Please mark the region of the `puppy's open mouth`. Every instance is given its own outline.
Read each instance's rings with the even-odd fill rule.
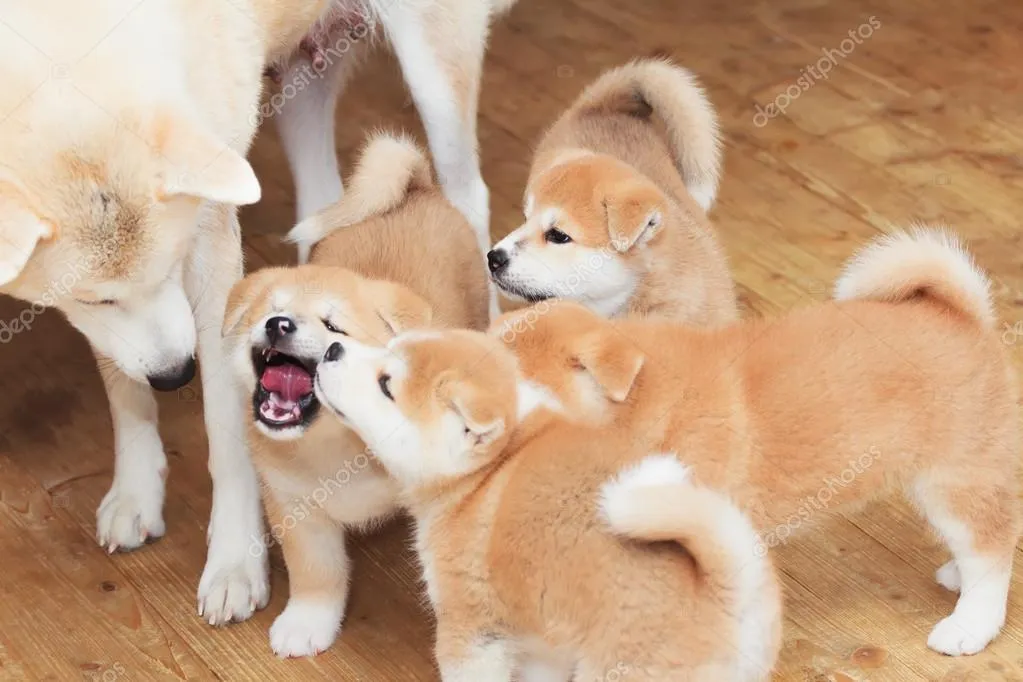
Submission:
[[[253,396],[254,417],[271,429],[282,429],[308,424],[316,414],[319,404],[313,392],[313,375],[315,371],[315,363],[282,353],[273,348],[259,349],[253,348],[253,365],[259,381]]]

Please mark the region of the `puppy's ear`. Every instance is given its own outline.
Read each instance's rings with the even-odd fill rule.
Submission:
[[[175,114],[166,114],[159,120],[154,136],[154,147],[160,155],[162,168],[159,181],[159,194],[161,199],[184,195],[226,204],[241,206],[258,202],[261,196],[261,187],[252,168],[244,157],[189,117]]]
[[[277,276],[282,272],[283,268],[270,267],[261,269],[250,274],[235,284],[228,295],[222,332],[222,337],[226,337],[234,333],[241,321],[254,303],[258,301],[265,295]]]
[[[442,397],[446,398],[452,407],[464,421],[467,434],[472,438],[474,451],[488,447],[505,433],[506,425],[501,409],[502,405],[496,394],[479,390],[463,381],[450,380],[442,383],[439,392]]]
[[[603,329],[590,332],[580,337],[577,348],[575,359],[583,369],[587,371],[609,399],[619,403],[625,401],[632,389],[645,361],[645,356],[627,337],[612,329]]]
[[[387,281],[374,280],[367,283],[367,300],[372,301],[379,316],[391,331],[392,337],[411,329],[421,329],[429,326],[432,321],[432,308],[425,300],[407,288]]]
[[[56,229],[52,223],[41,216],[32,206],[26,194],[13,183],[0,179],[0,286],[7,284],[17,278],[33,253],[39,241],[55,237]]]
[[[611,245],[618,251],[623,253],[631,249],[638,243],[645,242],[654,236],[660,228],[665,214],[667,203],[662,192],[650,182],[632,181],[618,184],[603,199]]]

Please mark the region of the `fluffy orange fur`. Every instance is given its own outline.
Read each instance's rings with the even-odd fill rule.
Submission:
[[[775,320],[752,320],[714,330],[701,330],[667,322],[636,318],[608,321],[573,303],[557,301],[505,315],[491,329],[517,354],[524,375],[550,389],[574,419],[626,432],[650,450],[677,451],[699,482],[729,493],[752,514],[765,552],[817,518],[898,490],[907,492],[949,545],[955,559],[945,571],[961,568],[964,561],[985,562],[1007,576],[1020,530],[1017,480],[1020,467],[1016,377],[994,326],[986,283],[953,241],[924,233],[876,243],[854,261],[838,289],[848,299],[797,310]],[[931,644],[947,653],[974,653],[995,633],[979,630],[960,642]]]

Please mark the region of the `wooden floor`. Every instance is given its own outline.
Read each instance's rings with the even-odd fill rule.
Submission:
[[[771,315],[826,297],[840,265],[858,245],[889,226],[914,220],[947,221],[969,239],[970,247],[994,277],[1008,345],[1023,349],[1023,174],[1022,4],[997,0],[937,3],[932,0],[775,0],[759,3],[713,0],[525,0],[495,28],[485,71],[480,127],[484,174],[492,192],[495,239],[516,226],[531,147],[543,128],[599,72],[639,54],[669,53],[703,77],[723,121],[727,158],[721,198],[713,212],[749,314]],[[139,552],[107,556],[93,541],[95,510],[111,479],[113,443],[103,390],[86,345],[55,313],[47,313],[0,351],[0,616],[0,680],[290,679],[434,680],[430,629],[402,525],[397,524],[358,545],[353,595],[343,634],[330,651],[313,660],[279,661],[270,653],[266,631],[285,603],[288,583],[279,557],[275,557],[272,603],[249,622],[212,630],[196,616],[194,595],[204,558],[210,490],[198,383],[161,398],[162,429],[172,466],[166,508],[168,536]],[[937,587],[931,575],[947,556],[906,505],[880,505],[812,531],[776,551],[787,593],[786,637],[777,679],[801,682],[1023,680],[1023,571],[1017,571],[1006,630],[986,652],[968,659],[950,659],[925,649],[926,633],[953,606],[954,596]],[[242,215],[249,267],[291,262],[295,254],[278,239],[293,223],[293,188],[272,126],[265,127],[253,154],[265,199]],[[364,70],[339,107],[339,151],[346,163],[368,129],[384,125],[421,131],[394,62],[383,54]],[[756,104],[767,105],[794,83],[799,91],[783,115],[756,117]],[[843,51],[826,80],[803,74],[826,49]],[[15,316],[23,304],[0,300],[0,321]],[[863,26],[870,37],[855,43],[847,35]]]

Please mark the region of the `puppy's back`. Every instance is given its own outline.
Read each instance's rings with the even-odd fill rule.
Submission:
[[[661,185],[662,189],[676,197],[689,196],[705,211],[713,204],[720,175],[721,159],[717,119],[712,106],[695,78],[688,70],[659,59],[636,61],[609,71],[585,89],[573,104],[547,132],[538,147],[532,174],[549,166],[565,148],[579,148],[610,155],[626,162]]]
[[[441,325],[483,330],[488,322],[488,281],[475,232],[463,216],[447,199],[433,178],[429,161],[423,151],[408,137],[379,134],[368,140],[342,200],[293,228],[288,237],[316,264],[345,267],[369,278],[388,280],[406,286],[429,302],[434,310],[434,319]]]

